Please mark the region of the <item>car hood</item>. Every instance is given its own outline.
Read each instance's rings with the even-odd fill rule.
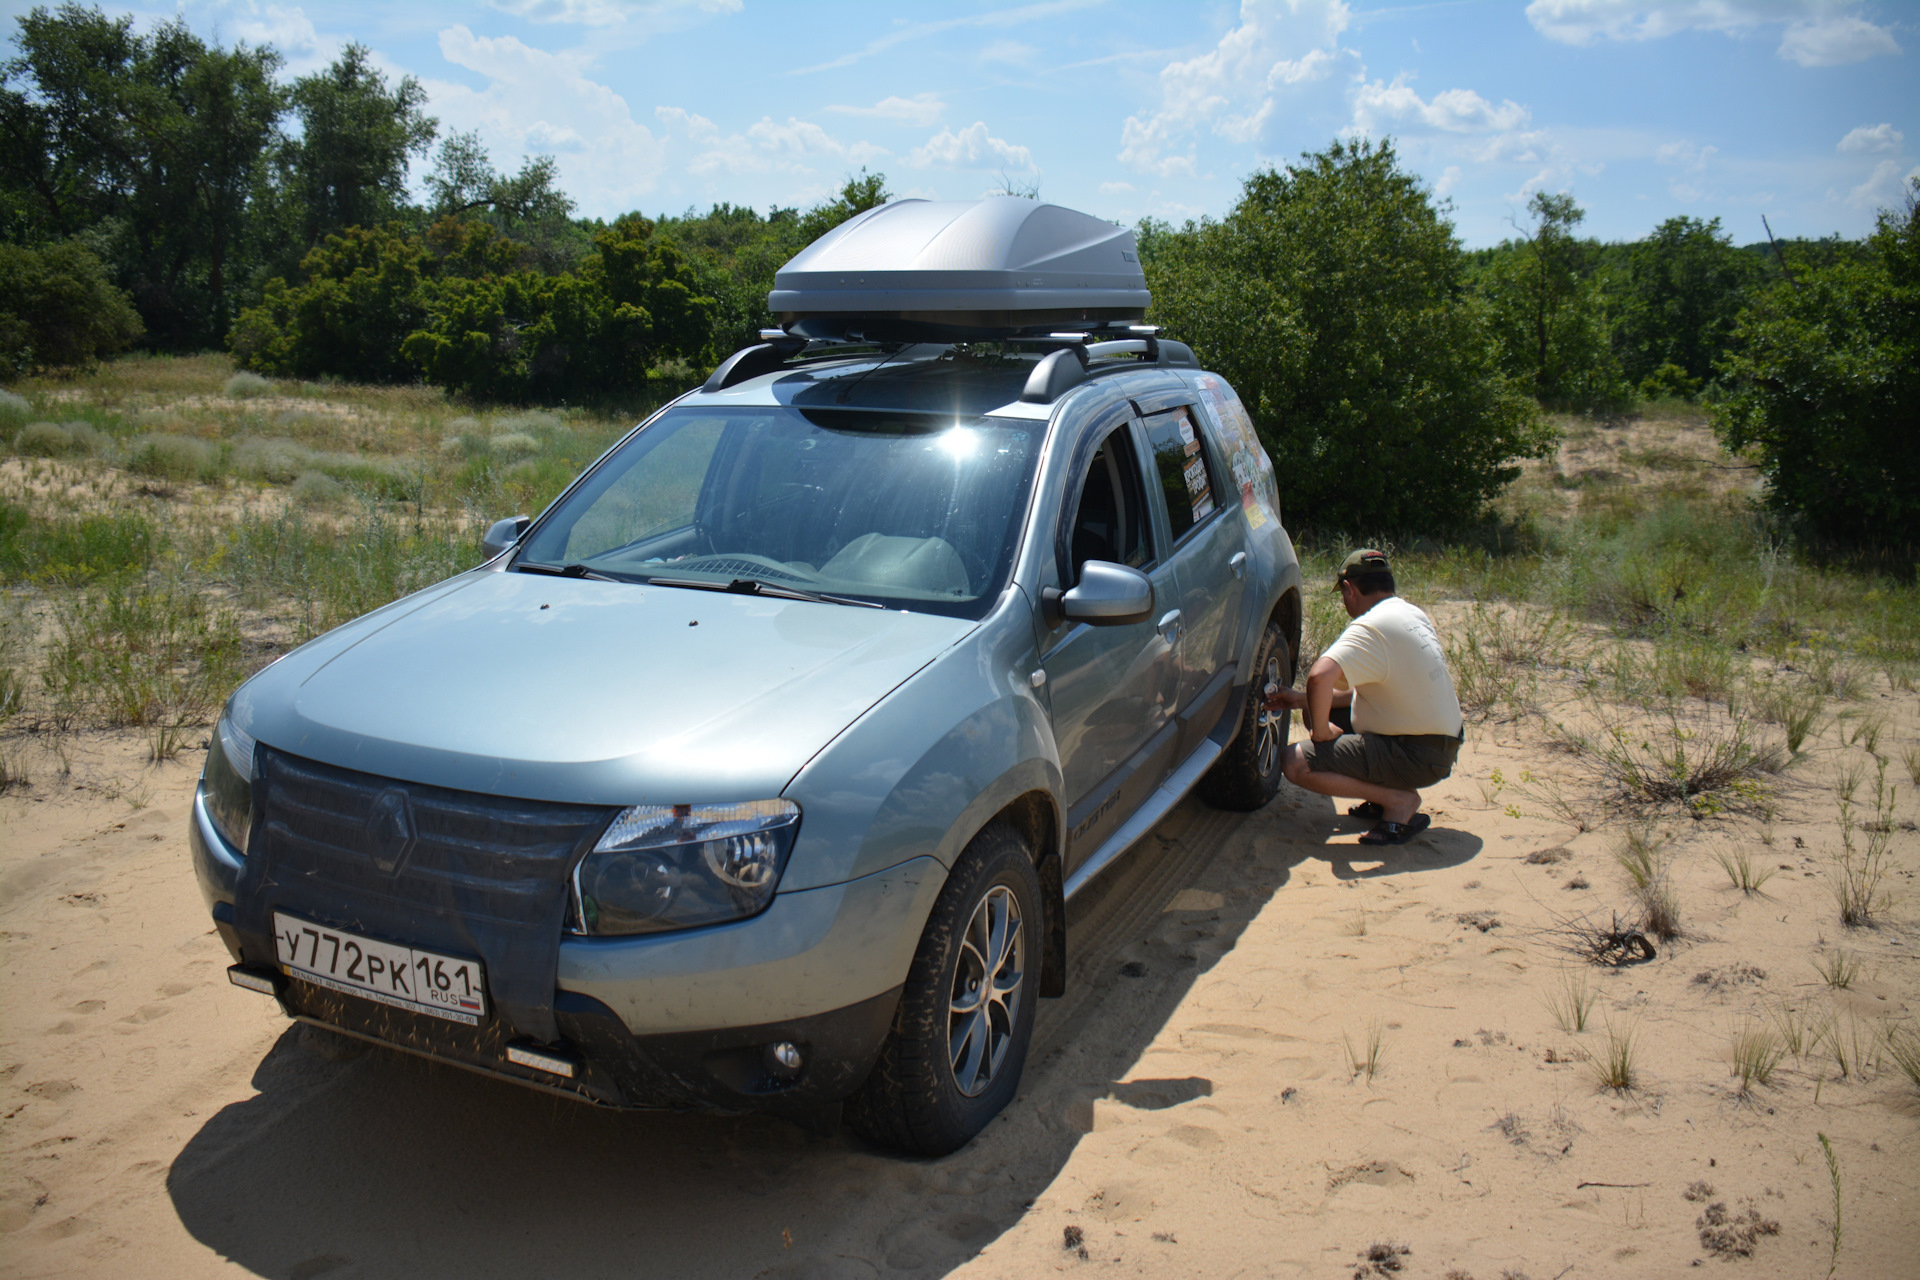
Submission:
[[[965,619],[762,597],[506,572],[477,572],[411,597],[322,638],[259,674],[236,695],[231,711],[236,723],[268,745],[334,765],[428,784],[530,798],[605,804],[716,802],[777,796],[805,762],[862,713],[977,625]]]

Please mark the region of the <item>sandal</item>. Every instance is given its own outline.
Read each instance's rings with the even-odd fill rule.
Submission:
[[[1365,802],[1349,807],[1346,812],[1349,816],[1371,821],[1378,821],[1384,817],[1384,810],[1377,802]]]
[[[1378,846],[1404,844],[1431,825],[1429,816],[1423,813],[1417,813],[1404,824],[1390,821],[1382,821],[1358,838],[1361,845]]]

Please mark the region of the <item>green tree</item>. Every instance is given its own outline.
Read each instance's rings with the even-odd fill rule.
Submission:
[[[1713,375],[1715,362],[1726,353],[1738,316],[1765,269],[1764,264],[1733,246],[1716,218],[1705,222],[1689,217],[1674,217],[1660,224],[1650,236],[1628,247],[1625,306],[1620,317],[1618,345],[1627,377],[1648,395],[1697,392]]]
[[[1578,240],[1573,233],[1586,215],[1569,194],[1538,192],[1527,205],[1536,222],[1532,236],[1507,243],[1485,257],[1476,275],[1477,290],[1487,299],[1508,374],[1526,380],[1541,405],[1585,412],[1610,410],[1625,403],[1631,394],[1612,348],[1611,297],[1593,245]]]
[[[285,100],[273,77],[281,60],[271,49],[209,47],[178,21],[163,23],[147,36],[134,33],[130,18],[108,19],[100,11],[69,4],[54,12],[38,7],[19,19],[19,55],[4,65],[5,86],[0,91],[0,198],[8,237],[24,243],[84,233],[106,258],[111,276],[132,294],[155,345],[188,348],[220,340],[230,315],[231,262],[274,145]]]
[[[261,304],[242,313],[233,328],[229,344],[242,367],[282,376],[313,377],[330,374],[366,381],[402,381],[414,375],[414,367],[400,354],[403,341],[427,319],[421,285],[436,263],[418,237],[409,237],[396,225],[379,228],[354,227],[331,237],[307,254],[301,264],[302,281],[294,286],[277,277],[268,283]]]
[[[300,125],[300,137],[287,146],[285,194],[301,248],[318,244],[324,237],[350,227],[374,227],[394,219],[406,206],[406,180],[411,157],[427,153],[437,130],[437,121],[424,113],[427,93],[410,75],[392,87],[371,63],[370,49],[354,42],[325,70],[296,80],[289,96]]]
[[[1416,177],[1402,170],[1390,142],[1340,142],[1285,169],[1255,172],[1231,213],[1177,229],[1150,223],[1141,228],[1142,257],[1154,298],[1151,315],[1236,386],[1289,489],[1291,526],[1325,532],[1440,531],[1478,520],[1488,500],[1517,474],[1513,459],[1543,452],[1553,440],[1523,388],[1503,373],[1485,309],[1465,288],[1463,256],[1453,231]]]
[[[1864,256],[1848,255],[1824,266],[1795,265],[1794,276],[1759,293],[1734,327],[1731,354],[1717,366],[1725,389],[1712,403],[1715,430],[1728,450],[1753,452],[1762,467],[1770,506],[1818,536],[1858,544],[1907,549],[1920,542],[1920,179],[1915,179],[1902,210],[1883,210]]]
[[[68,240],[37,248],[0,244],[0,379],[11,380],[39,368],[79,365],[122,349],[141,335],[141,321],[124,293],[111,284],[99,259],[78,241]]]

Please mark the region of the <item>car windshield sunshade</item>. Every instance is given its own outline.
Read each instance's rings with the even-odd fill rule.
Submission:
[[[536,526],[513,565],[518,569],[747,590],[780,588],[949,616],[981,617],[1004,587],[1041,440],[1034,422],[920,413],[762,406],[719,407],[671,410],[611,456]]]

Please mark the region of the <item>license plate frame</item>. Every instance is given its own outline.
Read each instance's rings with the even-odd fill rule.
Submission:
[[[277,909],[273,913],[276,962],[287,976],[347,995],[475,1027],[488,1015],[484,965],[476,959],[391,943],[356,932],[327,926]]]

